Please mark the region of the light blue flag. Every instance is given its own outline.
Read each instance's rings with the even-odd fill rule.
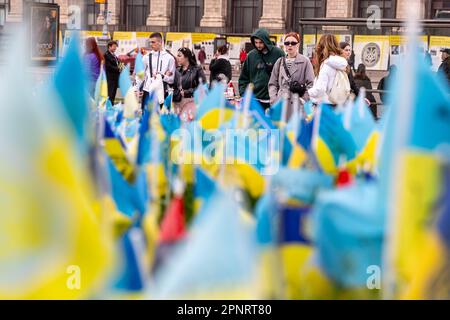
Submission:
[[[87,76],[81,55],[81,51],[80,44],[79,35],[76,31],[65,56],[58,65],[53,78],[53,82],[57,93],[61,100],[67,115],[71,121],[76,133],[77,138],[81,141],[85,140],[88,114],[89,110],[88,105],[88,97]]]
[[[313,241],[317,249],[320,267],[329,278],[337,284],[346,288],[358,288],[365,287],[368,277],[367,271],[369,266],[376,266],[381,267],[382,259],[382,249],[385,223],[384,214],[376,208],[378,198],[377,187],[374,182],[360,182],[346,188],[321,192],[318,197],[312,214],[313,220]]]
[[[157,275],[154,287],[150,289],[151,298],[163,299],[172,298],[214,297],[219,298],[254,297],[248,291],[252,289],[251,285],[255,279],[256,245],[252,228],[241,221],[238,214],[239,208],[230,193],[216,193],[207,202],[203,209],[207,212],[197,228],[188,235],[186,243],[179,247],[172,257]]]
[[[145,255],[145,240],[144,235],[141,229],[136,227],[134,227],[129,230],[120,238],[117,250],[121,255],[116,277],[114,281],[113,288],[109,289],[110,291],[119,293],[139,292],[145,288],[147,277],[143,259]]]
[[[333,185],[333,179],[331,176],[318,172],[305,169],[296,169],[280,168],[276,175],[273,176],[272,181],[272,187],[277,189],[284,194],[287,199],[295,199],[307,204],[313,204],[318,192],[322,189],[330,189]]]
[[[144,66],[143,59],[140,48],[138,48],[138,52],[135,58],[135,64],[134,71],[136,75],[137,76],[142,78],[143,80],[144,76],[145,68]]]
[[[274,218],[277,213],[277,204],[275,200],[274,194],[272,192],[268,192],[261,197],[258,201],[255,208],[255,215],[257,220],[256,227],[256,231],[257,239],[259,246],[263,247],[267,246],[274,245],[276,240],[276,236],[274,226]]]
[[[125,97],[132,86],[131,80],[130,77],[130,69],[128,65],[122,70],[122,71],[120,74],[119,81],[119,85],[121,93],[122,96]]]
[[[354,103],[350,103],[344,111],[342,119],[344,127],[349,131],[355,143],[358,152],[362,150],[366,144],[371,134],[377,129],[375,121],[372,114],[369,109],[362,96],[359,96]]]
[[[165,98],[164,103],[164,105],[169,111],[172,107],[173,93],[171,93]]]
[[[111,194],[119,211],[130,217],[135,218],[139,220],[145,212],[148,197],[147,188],[147,183],[145,173],[143,170],[139,172],[134,183],[131,184],[123,178],[123,177],[118,171],[110,159],[108,159],[108,164],[111,188]]]
[[[206,83],[197,87],[197,88],[194,92],[194,101],[196,105],[200,105],[205,97],[209,94],[208,84]]]
[[[199,168],[195,168],[195,183],[194,194],[195,198],[202,198],[200,199],[206,200],[215,193],[217,187],[215,182],[212,177],[207,174],[203,169]]]
[[[270,107],[268,113],[269,111],[269,116],[271,120],[275,123],[282,121],[282,113],[283,109],[284,99],[280,99]]]

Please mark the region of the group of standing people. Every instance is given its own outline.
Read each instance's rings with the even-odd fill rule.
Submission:
[[[299,53],[300,39],[299,35],[293,32],[286,34],[284,38],[284,46],[287,54],[271,42],[268,31],[264,29],[258,29],[251,37],[251,41],[255,49],[250,51],[243,65],[239,80],[239,89],[241,97],[250,83],[254,84],[254,95],[265,109],[269,108],[278,99],[283,98],[287,99],[287,117],[289,118],[294,109],[295,103],[301,108],[304,102],[310,100],[315,104],[324,103],[334,107],[347,99],[352,94],[358,97],[360,88],[372,89],[372,84],[366,73],[365,65],[360,64],[355,74],[353,74],[354,55],[349,43],[345,42],[339,43],[334,35],[324,33],[317,44],[314,54],[314,64],[306,57]],[[375,118],[376,116],[376,101],[372,93],[366,93],[366,101]],[[384,90],[384,81],[388,80],[387,76],[381,83]],[[294,101],[294,95],[298,95],[298,101]]]
[[[349,43],[345,42],[339,43],[333,34],[324,34],[317,43],[312,64],[308,58],[299,53],[300,39],[299,35],[293,32],[286,34],[284,38],[285,52],[273,44],[267,30],[259,29],[250,37],[254,48],[247,54],[240,53],[241,71],[238,84],[240,96],[243,96],[248,85],[253,84],[253,94],[266,110],[278,99],[283,98],[287,100],[287,117],[291,116],[295,105],[301,107],[304,102],[310,100],[315,104],[324,103],[334,106],[338,104],[338,100],[347,99],[352,93],[358,97],[360,88],[372,89],[372,83],[366,72],[365,64],[358,65],[357,70],[353,73],[353,52]],[[198,56],[200,66],[193,51],[188,48],[180,48],[175,56],[164,48],[162,34],[153,32],[149,37],[151,51],[142,58],[145,70],[143,79],[136,78],[135,89],[137,96],[142,98],[143,109],[155,82],[161,85],[166,98],[171,91],[176,112],[181,113],[187,107],[192,108],[194,92],[201,84],[207,83],[203,65],[206,56],[203,47]],[[121,64],[115,53],[118,46],[117,41],[109,41],[105,54],[101,53],[94,38],[87,38],[85,60],[90,72],[90,90],[92,95],[95,90],[95,84],[99,76],[101,65],[104,64],[108,85],[108,94],[110,101],[114,103],[119,83]],[[228,57],[228,47],[225,45],[218,48],[209,66],[210,73],[209,86],[216,81],[228,83],[232,78],[232,67]],[[444,49],[443,54],[443,62],[439,70],[450,79],[450,49]],[[390,66],[388,75],[380,81],[377,89],[386,90],[386,84],[396,71],[395,66]],[[366,100],[375,118],[376,116],[376,100],[372,93],[366,92]],[[298,101],[294,101],[294,95],[299,97]],[[336,87],[342,91],[336,93]],[[379,96],[384,100],[385,94]]]
[[[188,48],[180,48],[175,56],[164,48],[162,35],[158,33],[152,33],[149,38],[151,51],[143,57],[144,73],[143,79],[136,77],[134,88],[137,96],[142,100],[142,110],[148,101],[149,93],[159,85],[165,98],[172,92],[175,112],[181,113],[185,107],[193,104],[194,91],[202,83],[207,84],[206,77],[202,67],[197,62],[194,52]],[[100,74],[101,67],[103,63],[107,80],[109,100],[114,104],[119,83],[120,74],[123,68],[120,61],[115,53],[119,44],[115,41],[108,42],[106,53],[101,54],[95,38],[88,38],[86,42],[85,63],[90,75],[90,94],[94,95],[96,82]],[[226,56],[227,50],[225,46],[219,48],[212,62],[212,66],[211,81],[228,78],[226,79],[231,80],[231,65]]]

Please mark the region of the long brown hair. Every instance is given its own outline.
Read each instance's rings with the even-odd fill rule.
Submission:
[[[96,40],[94,37],[91,37],[87,38],[85,43],[86,53],[94,53],[100,63],[103,61],[103,56],[100,51],[97,44]]]
[[[344,41],[339,43],[339,47],[343,50],[343,55],[344,53],[344,51],[346,47],[350,47],[351,49],[351,45],[347,42]],[[347,65],[346,70],[347,74],[350,74],[351,70],[350,65]]]
[[[332,55],[336,55],[341,56],[343,52],[340,48],[337,39],[334,35],[330,34],[325,34],[321,36],[321,37],[316,47],[316,63],[314,67],[314,71],[316,76],[318,76],[322,63]]]

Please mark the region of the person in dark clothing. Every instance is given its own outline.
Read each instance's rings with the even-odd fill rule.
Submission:
[[[352,68],[352,66],[350,62],[351,56],[353,52],[349,43],[345,42],[340,42],[340,47],[343,51],[343,57],[346,58],[349,63],[349,64],[346,71],[347,73],[350,85],[351,90],[357,97],[359,94],[359,88],[356,84],[354,80]]]
[[[225,80],[227,84],[232,78],[232,68],[231,64],[227,55],[228,49],[226,45],[223,45],[218,48],[214,59],[212,59],[209,66],[210,74],[210,88],[214,81],[221,82],[219,81]]]
[[[363,64],[359,64],[356,72],[354,78],[355,83],[358,88],[362,88],[363,87],[368,90],[372,90],[372,86],[370,78],[367,76],[366,71],[366,66]],[[376,100],[372,93],[368,92],[366,92],[366,99],[369,100],[370,104],[370,109],[375,119],[376,117],[377,119],[377,111]]]
[[[438,73],[440,73],[445,76],[445,77],[448,81],[449,85],[450,83],[450,49],[448,48],[444,48],[446,49],[441,49],[442,55],[442,62],[438,69]]]
[[[205,47],[201,47],[201,49],[198,53],[198,60],[201,66],[203,67],[205,63],[207,56],[206,57]]]
[[[180,102],[175,104],[175,110],[177,114],[181,114],[187,112],[186,109],[190,108],[194,101],[194,92],[201,83],[206,83],[206,77],[203,70],[201,66],[198,65],[194,54],[189,48],[179,48],[177,56],[177,60],[179,67],[177,71],[180,75],[180,82],[181,92],[182,98]]]
[[[119,61],[115,53],[116,49],[117,51],[118,43],[115,41],[110,41],[107,46],[107,50],[104,55],[105,67],[105,72],[107,80],[108,91],[108,95],[110,100],[112,104],[114,104],[117,90],[119,86],[119,80],[120,74]]]
[[[350,66],[352,71],[356,70],[355,69],[355,54],[353,49],[352,48],[351,53],[349,59],[348,58],[349,64]]]
[[[273,45],[272,41],[270,40],[268,31],[264,29],[258,29],[251,37],[251,41],[255,48],[251,51],[249,53],[244,63],[239,79],[239,92],[241,96],[243,96],[248,85],[252,83],[254,86],[253,92],[255,97],[265,109],[270,108],[270,100],[268,86],[273,67],[276,62],[280,57],[284,57],[285,53],[279,48]]]
[[[387,91],[390,83],[394,76],[397,70],[397,68],[395,65],[391,65],[388,70],[388,75],[387,75],[381,79],[379,83],[377,88],[378,90]],[[386,104],[386,100],[387,94],[383,92],[380,94],[381,101]]]

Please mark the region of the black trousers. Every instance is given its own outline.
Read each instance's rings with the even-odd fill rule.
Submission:
[[[117,81],[108,81],[107,83],[108,89],[108,93],[109,99],[111,102],[113,106],[114,104],[116,95],[118,87],[119,87],[119,82],[117,78]]]

